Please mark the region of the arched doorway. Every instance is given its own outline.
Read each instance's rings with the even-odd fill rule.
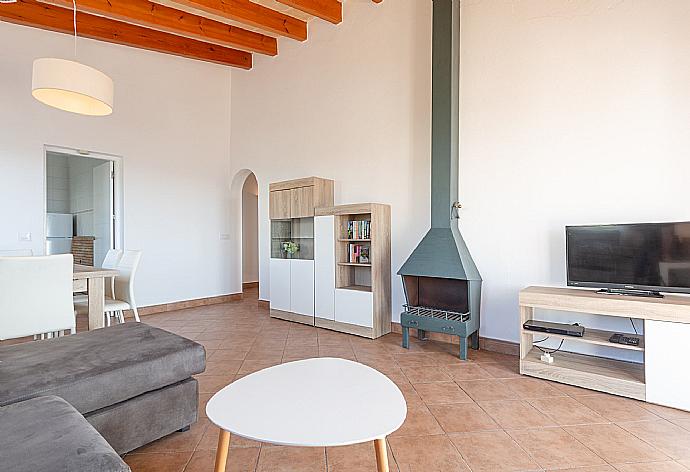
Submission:
[[[245,179],[242,188],[242,289],[243,293],[250,291],[256,291],[258,297],[259,269],[259,256],[258,252],[259,248],[258,203],[258,183],[254,173],[249,173]]]

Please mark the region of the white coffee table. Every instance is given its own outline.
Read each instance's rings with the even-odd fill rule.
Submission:
[[[223,388],[209,400],[206,410],[209,420],[220,428],[215,468],[216,472],[225,472],[231,434],[258,441],[281,445],[315,447],[341,446],[374,441],[379,472],[389,472],[385,437],[399,428],[405,420],[407,409],[405,399],[396,385],[381,373],[360,363],[338,358],[314,358],[274,366],[244,377]]]

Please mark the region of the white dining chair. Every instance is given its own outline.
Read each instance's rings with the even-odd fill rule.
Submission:
[[[111,325],[111,318],[116,318],[118,322],[124,323],[124,311],[131,309],[137,322],[141,321],[140,320],[134,294],[134,281],[137,269],[142,255],[141,251],[125,250],[115,268],[119,273],[114,278],[114,297],[106,297],[104,305],[104,313],[107,327]],[[88,313],[88,302],[83,302],[74,303],[78,314]]]
[[[101,267],[107,269],[117,269],[117,267],[123,254],[123,251],[118,249],[110,249],[106,254]],[[105,279],[105,296],[108,298],[114,298],[114,278],[110,277]]]
[[[65,331],[76,332],[76,321],[72,302],[73,276],[73,255],[62,255],[27,257],[0,257],[0,340],[19,338],[27,336],[39,335],[43,338],[63,335]]]
[[[101,267],[105,269],[116,269],[122,256],[123,251],[118,249],[110,249],[106,254]],[[104,281],[105,298],[114,298],[114,277],[107,277]],[[88,295],[81,294],[77,295],[74,295],[73,300],[75,304],[88,302]]]
[[[118,312],[120,322],[124,323],[124,317],[123,310],[132,309],[136,321],[140,322],[138,311],[134,295],[134,281],[136,272],[142,255],[141,251],[128,250],[123,252],[122,256],[117,266],[118,275],[114,277],[114,292],[116,296],[114,300],[106,301],[105,309],[106,313]]]

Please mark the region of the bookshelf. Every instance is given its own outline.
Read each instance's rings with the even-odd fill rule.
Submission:
[[[316,325],[368,337],[375,338],[390,332],[391,313],[390,208],[387,204],[363,203],[316,209],[316,216],[332,218],[333,235],[331,240],[334,250],[332,266],[335,273],[334,288],[335,294],[333,310],[323,314],[316,313]]]
[[[359,209],[364,213],[347,213],[336,216],[336,225],[338,240],[336,244],[336,262],[337,266],[336,281],[336,288],[353,289],[364,291],[371,291],[372,281],[371,273],[372,269],[371,259],[373,255],[371,251],[372,242],[371,237],[372,214],[367,207]],[[365,237],[356,237],[357,233],[367,233]],[[346,211],[356,210],[353,207]],[[364,256],[364,261],[359,260]]]

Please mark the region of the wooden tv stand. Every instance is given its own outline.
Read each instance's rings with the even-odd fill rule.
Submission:
[[[687,372],[690,364],[690,296],[666,295],[662,298],[650,298],[625,295],[602,294],[592,290],[533,286],[521,290],[519,295],[520,315],[520,370],[522,374],[690,411],[690,379],[682,372]],[[637,319],[644,321],[644,335],[640,335],[641,341],[639,346],[620,345],[607,341],[613,332],[586,328],[583,337],[565,336],[528,331],[522,328],[524,322],[534,318],[535,309],[541,309]],[[636,363],[560,351],[554,354],[554,361],[551,365],[540,360],[541,352],[533,343],[535,337],[542,338],[546,336],[573,342],[585,343],[643,352],[644,363]]]

